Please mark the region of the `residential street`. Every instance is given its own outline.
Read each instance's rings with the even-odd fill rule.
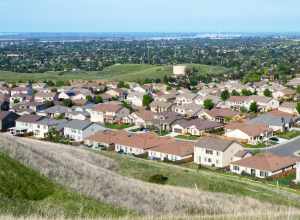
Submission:
[[[300,137],[298,137],[288,142],[271,148],[272,149],[268,149],[265,151],[270,152],[278,155],[287,156],[291,156],[295,155],[296,152],[300,151]]]

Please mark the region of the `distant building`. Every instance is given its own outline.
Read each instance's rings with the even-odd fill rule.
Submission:
[[[184,76],[186,75],[186,68],[187,70],[186,66],[182,65],[177,65],[173,66],[173,75],[177,77]]]

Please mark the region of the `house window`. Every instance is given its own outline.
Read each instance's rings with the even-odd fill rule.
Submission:
[[[233,170],[235,171],[239,171],[240,170],[239,166],[235,166],[237,165],[233,166]]]
[[[213,151],[211,150],[206,150],[206,154],[208,154],[212,155],[213,153]]]
[[[263,171],[260,171],[260,176],[263,177],[267,177],[267,172]]]

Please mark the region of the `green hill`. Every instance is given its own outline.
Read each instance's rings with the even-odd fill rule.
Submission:
[[[118,65],[114,65],[106,68],[102,71],[96,72],[88,72],[84,71],[72,72],[57,72],[35,73],[19,73],[4,71],[0,71],[0,80],[4,80],[12,82],[19,81],[23,81],[34,80],[38,81],[49,80],[72,80],[76,79],[93,80],[98,79],[115,80],[134,81],[143,80],[147,78],[152,79],[161,79],[166,75],[172,74],[172,67],[165,65],[158,65],[136,64],[120,64]],[[211,66],[199,64],[187,64],[188,67],[193,67],[198,70],[199,74],[205,74],[218,75],[223,74],[229,70],[223,67],[215,66]]]
[[[35,215],[44,216],[48,216],[56,215],[70,217],[74,216],[89,217],[117,217],[127,215],[127,211],[107,205],[66,190],[62,187],[53,183],[43,176],[13,160],[0,152],[0,214],[5,215],[6,214],[18,216],[30,216]]]

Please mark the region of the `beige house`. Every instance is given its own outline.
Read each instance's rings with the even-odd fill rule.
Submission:
[[[300,159],[296,157],[286,156],[282,156],[266,153],[268,154],[258,154],[254,156],[242,159],[242,160],[232,162],[230,165],[230,172],[242,175],[240,174],[246,174],[260,178],[264,178],[280,174],[295,168],[297,163]]]
[[[244,149],[243,148],[242,146],[236,142],[223,139],[215,137],[204,137],[194,145],[194,163],[205,166],[209,166],[221,168],[226,167],[232,162],[236,159],[235,155]]]
[[[294,102],[283,102],[279,107],[278,111],[279,109],[279,111],[284,112],[290,114],[297,115],[299,114],[296,108],[296,103]]]
[[[255,145],[259,143],[261,143],[267,140],[271,137],[273,136],[273,131],[267,125],[263,124],[259,124],[241,123],[233,123],[235,122],[225,125],[225,132],[224,136],[230,138],[234,139],[238,141],[246,143]]]

